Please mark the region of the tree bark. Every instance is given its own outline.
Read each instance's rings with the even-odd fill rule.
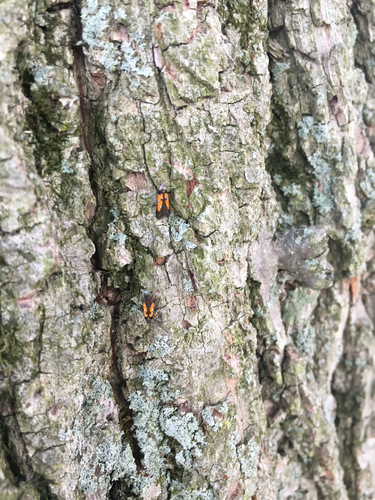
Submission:
[[[374,266],[375,182],[375,85],[375,1],[311,0],[216,0],[128,0],[74,0],[65,2],[5,0],[1,1],[0,88],[1,110],[0,135],[0,313],[1,321],[0,354],[0,497],[7,500],[66,499],[252,500],[305,499],[369,500],[375,498],[375,270]],[[170,217],[155,217],[157,193],[163,183],[170,198]],[[156,293],[155,311],[150,323],[145,321],[141,294]]]

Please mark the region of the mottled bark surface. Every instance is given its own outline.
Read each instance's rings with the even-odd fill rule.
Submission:
[[[1,241],[0,264],[0,388],[0,498],[8,500],[66,499],[253,500],[309,499],[366,500],[375,499],[375,267],[374,263],[375,183],[375,1],[345,2],[341,0],[218,0],[89,0],[64,2],[4,0],[0,4],[0,219]],[[155,219],[156,191],[163,182],[171,196],[171,216],[160,221]],[[143,317],[142,292],[157,295],[155,319],[148,325]]]

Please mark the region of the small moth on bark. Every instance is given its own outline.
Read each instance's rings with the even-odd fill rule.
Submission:
[[[156,210],[156,218],[159,220],[163,218],[164,217],[169,217],[170,212],[170,208],[169,195],[166,190],[166,187],[163,183],[159,188],[158,192]]]
[[[156,297],[154,293],[153,293],[149,295],[145,294],[142,295],[143,309],[143,313],[147,323],[151,323],[151,320],[153,317],[155,309],[155,299]]]

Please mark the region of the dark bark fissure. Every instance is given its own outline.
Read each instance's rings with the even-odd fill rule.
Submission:
[[[14,389],[10,388],[7,400],[3,402],[7,408],[12,410],[12,413],[5,416],[0,416],[0,439],[1,449],[9,471],[7,477],[11,484],[15,486],[19,486],[21,482],[25,482],[33,486],[39,495],[40,500],[57,500],[56,495],[52,494],[50,486],[52,482],[33,470],[32,461],[28,453],[17,421],[17,417],[14,411],[15,405],[15,400]],[[8,424],[7,420],[11,421]]]
[[[118,336],[122,333],[121,322],[121,304],[115,305],[112,313],[111,334],[112,358],[112,372],[113,376],[112,385],[119,408],[120,412],[120,423],[121,427],[124,432],[125,439],[131,446],[134,458],[139,469],[142,468],[141,460],[143,456],[136,440],[132,432],[133,420],[133,411],[129,408],[129,404],[124,394],[126,390],[126,381],[122,375],[120,365],[118,353],[119,343]]]
[[[96,202],[96,210],[88,229],[88,235],[95,245],[95,252],[91,259],[94,270],[100,273],[102,285],[98,297],[102,300],[96,300],[112,307],[112,320],[110,332],[112,359],[110,380],[115,400],[119,408],[119,423],[124,432],[123,437],[124,441],[130,444],[138,468],[142,467],[141,463],[142,455],[136,440],[132,434],[133,414],[126,397],[126,381],[121,372],[118,356],[119,338],[122,332],[123,312],[122,299],[132,296],[141,287],[130,269],[130,285],[123,298],[120,289],[108,285],[108,277],[112,274],[103,267],[103,257],[106,250],[106,244],[102,237],[103,230],[108,222],[108,216],[112,207],[107,201],[105,179],[101,180],[101,173],[104,169],[102,165],[103,158],[108,156],[104,137],[100,128],[100,116],[103,112],[100,100],[90,101],[90,87],[83,48],[78,42],[82,43],[81,0],[75,0],[71,2],[61,2],[50,7],[47,11],[53,13],[63,9],[70,9],[72,22],[71,50],[73,55],[73,68],[79,95],[79,105],[81,116],[81,131],[82,145],[90,157],[89,179]],[[39,175],[44,177],[60,166],[62,159],[61,151],[65,135],[58,132],[52,124],[57,103],[53,95],[42,89],[37,95],[32,89],[34,78],[27,65],[25,46],[22,42],[17,51],[17,67],[23,92],[30,102],[26,114],[26,126],[33,131],[35,139],[35,162]],[[22,442],[22,435],[13,428],[13,424],[8,428],[5,419],[1,419],[2,442],[11,477],[16,485],[21,481],[31,483],[37,490],[42,500],[55,500],[49,488],[49,482],[32,470],[25,446],[23,457],[17,454],[15,443]],[[129,493],[125,481],[120,479],[113,485],[112,498],[117,490]],[[44,138],[45,133],[54,138],[54,142],[45,143]],[[7,405],[13,409],[8,400]]]
[[[68,1],[66,2],[59,2],[52,5],[46,9],[46,12],[53,13],[53,12],[57,12],[62,10],[74,8],[75,4],[75,2],[73,1]]]
[[[1,416],[0,419],[0,425],[1,447],[5,459],[8,465],[11,476],[7,478],[15,485],[18,485],[20,481],[26,481],[26,476],[22,472],[20,462],[13,444],[11,440],[9,435],[10,431],[6,423],[6,419]]]
[[[360,403],[358,399],[361,392],[360,383],[360,377],[355,373],[356,369],[348,370],[347,367],[352,365],[355,359],[356,349],[350,326],[350,314],[349,314],[344,334],[344,350],[342,356],[336,369],[331,383],[332,393],[335,398],[337,405],[335,424],[337,434],[340,444],[339,448],[340,458],[340,462],[344,472],[343,480],[348,492],[349,500],[358,500],[360,493],[357,482],[360,468],[355,450],[358,439],[358,427],[361,421],[358,415],[360,408]],[[338,389],[342,387],[342,380],[336,383],[336,379],[344,378],[346,391]]]
[[[98,115],[102,112],[100,99],[91,102],[89,98],[89,87],[84,52],[82,46],[75,44],[82,41],[81,0],[74,0],[73,10],[75,23],[75,37],[76,43],[72,46],[76,79],[80,100],[81,122],[81,134],[84,146],[89,155],[91,162],[89,173],[89,178],[92,190],[96,200],[96,209],[88,231],[89,238],[94,242],[95,252],[91,258],[92,267],[101,274],[101,288],[95,301],[112,307],[111,315],[112,319],[110,328],[111,354],[112,359],[110,381],[116,403],[119,409],[119,420],[120,426],[124,433],[123,438],[125,442],[130,444],[137,467],[141,468],[142,454],[132,431],[133,425],[133,412],[129,407],[129,403],[125,395],[126,389],[126,380],[121,371],[118,353],[120,344],[119,337],[122,333],[123,311],[123,297],[120,289],[108,285],[109,272],[103,268],[103,258],[106,248],[101,236],[104,224],[102,219],[107,220],[111,205],[107,203],[107,194],[99,176],[102,170],[102,159],[100,153],[109,156],[106,146],[104,134],[98,127]],[[115,491],[129,493],[125,480],[121,479],[114,484],[110,494],[112,498],[116,498]],[[131,280],[134,286],[135,280]]]
[[[53,481],[48,480],[41,474],[34,470],[32,461],[27,450],[17,418],[17,405],[15,388],[15,384],[12,380],[13,371],[12,368],[14,360],[11,356],[14,355],[14,350],[22,355],[22,349],[16,350],[15,345],[9,345],[10,338],[16,344],[15,333],[16,329],[7,332],[1,322],[0,329],[1,337],[4,341],[7,348],[6,353],[2,353],[1,359],[4,369],[8,373],[0,372],[0,377],[3,387],[0,397],[0,448],[6,464],[7,468],[5,472],[7,478],[13,486],[18,486],[23,482],[32,485],[38,493],[41,500],[57,500],[56,495],[52,494],[50,485]],[[40,331],[35,341],[35,346],[37,361],[37,367],[31,378],[36,377],[40,372],[40,357],[42,346],[42,337],[44,325],[44,312],[43,310],[40,322]]]
[[[143,468],[142,461],[143,456],[133,432],[133,411],[129,408],[126,380],[122,373],[119,355],[127,323],[127,307],[133,303],[129,300],[136,295],[140,296],[141,287],[134,268],[140,265],[146,250],[137,238],[127,232],[126,236],[131,242],[134,260],[129,269],[122,269],[121,272],[129,278],[128,284],[117,288],[108,285],[109,281],[114,278],[113,271],[105,268],[104,261],[107,250],[106,241],[102,235],[106,232],[109,213],[114,204],[108,201],[104,164],[110,156],[102,126],[103,121],[101,116],[103,112],[99,98],[94,101],[89,98],[90,93],[83,49],[79,45],[75,51],[75,70],[77,85],[79,89],[82,120],[82,130],[83,142],[91,160],[90,177],[91,186],[97,203],[95,213],[89,228],[89,236],[95,246],[95,252],[91,260],[93,267],[101,275],[101,288],[95,301],[113,307],[111,314],[112,318],[110,333],[112,359],[110,381],[116,402],[119,408],[119,420],[120,426],[124,433],[123,438],[126,443],[130,444],[137,467],[140,472]],[[159,70],[157,70],[157,80],[165,116],[179,138],[181,134],[174,119],[175,111]],[[112,483],[109,495],[110,499],[116,499],[124,495],[133,496],[125,479],[120,479]],[[181,481],[184,470],[182,466],[177,463],[172,452],[168,459],[170,464],[170,476]],[[142,145],[144,165],[148,177],[151,183],[157,188],[148,170],[146,148],[147,142]],[[172,155],[168,141],[165,136],[165,142],[170,166],[169,173],[171,173]],[[143,356],[134,357],[134,363],[143,362]],[[138,102],[138,109],[142,117],[142,103]],[[169,443],[172,450],[176,447],[175,441]],[[79,16],[79,4],[76,4],[76,16]],[[189,269],[189,274],[194,284],[195,282],[193,274]],[[82,32],[80,26],[76,32]],[[144,133],[147,133],[144,121]],[[132,351],[132,345],[126,345]],[[160,323],[155,318],[153,322]]]
[[[366,47],[366,43],[368,40],[365,35],[366,25],[367,20],[366,20],[365,16],[361,13],[361,9],[358,3],[355,1],[351,4],[350,12],[357,29],[358,35],[356,39],[355,48],[355,63],[356,67],[362,71],[365,76],[367,83],[372,84],[372,79],[368,72],[368,69],[364,63],[365,62],[361,60],[359,52],[361,48]]]
[[[74,41],[71,48],[73,53],[75,74],[79,95],[81,118],[81,135],[83,144],[91,159],[92,159],[92,154],[88,137],[88,128],[89,112],[88,107],[87,86],[85,72],[85,65],[84,54],[82,45],[76,45],[80,42],[82,44],[82,35],[81,6],[81,0],[74,0],[72,3],[72,18],[74,22],[73,26],[74,34]]]

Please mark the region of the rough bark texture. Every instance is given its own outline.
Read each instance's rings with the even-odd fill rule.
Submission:
[[[366,500],[375,498],[375,267],[374,263],[375,183],[375,0],[346,3],[340,0],[229,0],[72,0],[67,2],[3,0],[0,4],[0,204],[1,210],[0,465],[0,499],[89,499],[262,500],[305,499]],[[156,193],[163,182],[171,197],[171,217],[157,222],[155,215]],[[157,294],[155,319],[148,326],[142,313],[142,292]]]

